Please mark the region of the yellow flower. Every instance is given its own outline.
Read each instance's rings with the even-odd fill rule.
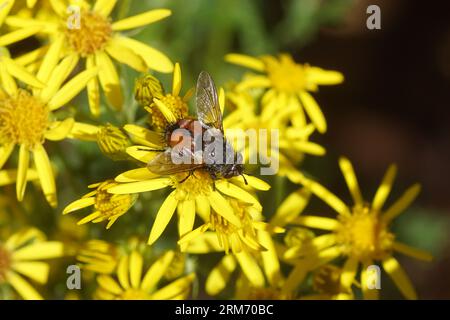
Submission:
[[[170,122],[165,118],[168,116],[167,108],[170,112],[170,116],[173,116],[177,119],[182,119],[188,117],[188,106],[187,101],[192,97],[193,90],[189,90],[182,98],[180,94],[182,83],[181,69],[179,63],[176,63],[173,74],[172,91],[166,94],[162,88],[158,86],[157,79],[149,75],[137,81],[135,91],[135,96],[138,102],[143,105],[150,115],[151,120],[150,122],[154,129],[158,131],[164,131]]]
[[[44,144],[46,140],[58,141],[67,137],[74,124],[74,118],[68,118],[62,121],[56,120],[53,112],[59,109],[76,96],[97,73],[97,69],[88,69],[64,84],[76,59],[74,56],[68,56],[52,69],[43,63],[37,76],[38,81],[45,81],[40,77],[41,71],[49,74],[46,88],[30,90],[19,88],[13,78],[2,67],[0,71],[2,75],[2,89],[0,93],[0,170],[9,158],[15,146],[19,145],[19,157],[16,188],[17,198],[21,201],[24,196],[31,153],[34,157],[34,161],[45,196],[50,205],[57,206],[56,188],[53,171]]]
[[[257,235],[257,230],[270,230],[270,226],[261,221],[262,217],[261,211],[262,207],[249,204],[233,198],[228,198],[229,203],[233,209],[241,223],[240,227],[235,226],[211,209],[208,218],[207,216],[204,224],[183,236],[178,242],[183,252],[188,245],[190,240],[200,237],[205,234],[208,230],[212,230],[216,234],[219,247],[227,254],[230,252],[237,253],[244,251],[262,251],[267,250],[259,242]],[[275,232],[283,232],[283,229],[276,229]]]
[[[42,64],[54,66],[61,57],[74,56],[85,60],[85,68],[92,68],[96,66],[99,68],[98,79],[94,78],[89,81],[87,88],[90,109],[93,115],[99,115],[100,111],[99,93],[99,82],[108,101],[117,111],[123,107],[123,96],[118,73],[111,58],[129,66],[134,69],[143,72],[149,68],[166,73],[173,71],[173,64],[166,56],[159,51],[143,43],[123,35],[119,32],[144,26],[165,18],[172,13],[167,9],[156,9],[114,22],[111,21],[110,15],[115,6],[117,0],[97,0],[92,7],[85,1],[69,1],[69,7],[61,0],[55,0],[50,2],[54,11],[58,17],[58,21],[24,18],[17,16],[11,16],[6,19],[6,24],[18,28],[17,33],[28,28],[40,28],[39,32],[48,35],[52,41],[44,58]],[[42,81],[47,82],[49,74],[41,74]],[[71,13],[67,13],[69,8],[73,9]],[[37,59],[39,54],[34,55]]]
[[[325,118],[320,108],[317,103],[309,92],[313,92],[317,91],[319,85],[334,85],[343,82],[343,75],[336,71],[329,71],[316,67],[309,66],[308,64],[302,65],[295,62],[289,54],[280,54],[278,58],[271,56],[264,56],[257,58],[240,54],[228,54],[225,58],[228,62],[247,67],[253,70],[264,73],[264,75],[248,75],[238,86],[240,90],[255,88],[260,88],[267,89],[264,94],[262,102],[264,107],[274,107],[281,111],[283,107],[296,109],[291,115],[301,121],[305,118],[303,108],[315,126],[320,133],[326,132],[327,126]]]
[[[108,221],[106,229],[110,228],[118,218],[125,214],[134,204],[138,196],[135,194],[110,194],[108,191],[112,188],[119,185],[113,180],[106,180],[106,181],[89,185],[88,188],[96,188],[82,197],[82,198],[71,203],[64,209],[63,214],[67,214],[77,210],[85,208],[90,206],[94,206],[94,212],[82,219],[78,223],[79,225],[91,222],[96,223],[104,221]]]
[[[119,262],[116,273],[117,279],[110,275],[100,275],[96,278],[99,286],[95,294],[95,299],[110,300],[116,299],[119,300],[156,300],[179,299],[186,299],[189,293],[192,282],[195,278],[195,274],[191,274],[179,278],[163,287],[158,288],[159,283],[172,262],[175,254],[173,251],[168,251],[164,254],[150,266],[144,276],[142,274],[144,263],[143,256],[136,251],[134,251],[129,255],[122,256]]]
[[[367,283],[367,268],[380,260],[382,267],[391,278],[406,298],[411,299],[417,298],[416,292],[408,277],[393,253],[398,252],[420,260],[428,261],[432,259],[431,255],[421,250],[411,247],[396,240],[395,235],[390,228],[392,221],[408,207],[419,193],[420,186],[415,184],[406,190],[402,196],[384,211],[382,208],[392,187],[397,170],[395,165],[391,165],[387,171],[371,203],[365,202],[361,194],[353,168],[349,160],[341,157],[339,164],[354,202],[352,207],[347,206],[337,197],[318,183],[309,179],[303,178],[299,181],[325,202],[338,213],[338,217],[334,219],[314,216],[300,216],[291,223],[331,232],[315,237],[311,242],[311,252],[300,251],[294,247],[284,253],[290,258],[305,256],[298,265],[298,275],[304,276],[307,270],[311,270],[340,256],[344,256],[346,259],[340,279],[342,288],[349,289],[354,281],[359,265],[363,267],[360,278],[362,290],[365,298],[376,298],[379,290],[369,290]],[[303,276],[298,276],[296,281],[300,281]],[[307,256],[312,253],[312,257]]]
[[[247,92],[234,89],[226,94],[227,102],[232,104],[236,108],[224,118],[224,126],[227,137],[232,141],[244,141],[240,136],[243,131],[245,135],[248,130],[256,130],[257,135],[262,132],[267,132],[267,138],[257,136],[257,141],[253,142],[247,142],[243,151],[245,162],[258,156],[266,161],[266,157],[270,157],[272,161],[278,161],[279,165],[278,175],[286,176],[294,182],[300,173],[296,167],[303,159],[305,154],[320,156],[325,154],[325,149],[321,146],[308,140],[315,131],[314,125],[308,124],[304,121],[298,123],[293,121],[291,114],[296,111],[295,107],[289,106],[280,110],[279,105],[273,105],[263,108],[257,108],[255,98]],[[272,131],[277,131],[277,138],[272,142]],[[267,142],[267,149],[260,145]],[[236,145],[236,149],[241,150],[242,146]],[[263,142],[259,140],[264,139],[266,140]],[[249,138],[251,134],[247,134]]]
[[[23,276],[27,277],[39,284],[46,284],[48,279],[49,271],[49,265],[41,260],[56,258],[63,256],[63,244],[56,241],[46,241],[44,235],[39,231],[33,228],[30,228],[24,231],[16,233],[11,236],[5,241],[0,243],[0,284],[7,283],[24,299],[31,300],[39,300],[43,298]]]
[[[283,232],[285,226],[295,220],[309,202],[310,193],[307,189],[303,188],[288,197],[278,209],[268,223],[254,222],[257,243],[263,247],[263,251],[245,250],[224,256],[210,272],[206,281],[206,293],[215,296],[226,288],[233,273],[238,270],[242,270],[242,276],[236,291],[236,299],[252,299],[257,298],[276,299],[285,299],[294,297],[296,287],[292,289],[282,275],[279,256],[285,251],[273,238],[274,233]],[[205,233],[192,239],[186,249],[187,254],[204,254],[225,251],[220,243],[216,234],[212,232]]]
[[[347,290],[349,288],[342,288],[340,279],[342,274],[342,269],[334,265],[327,264],[320,267],[313,272],[312,279],[312,286],[316,294],[312,294],[308,295],[302,297],[302,299],[327,300],[346,300],[353,299],[353,294]]]
[[[80,262],[83,269],[91,271],[102,274],[109,274],[113,273],[116,269],[118,260],[121,255],[120,249],[115,245],[105,241],[101,240],[94,239],[86,242],[78,251],[76,259]]]

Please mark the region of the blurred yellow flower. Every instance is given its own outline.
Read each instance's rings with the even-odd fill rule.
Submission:
[[[86,242],[78,251],[76,258],[81,264],[81,267],[86,270],[92,271],[96,273],[103,274],[112,274],[116,269],[118,261],[121,255],[120,247],[105,241],[96,239],[93,239]]]
[[[179,278],[162,287],[158,287],[160,282],[173,260],[175,253],[174,251],[168,251],[165,253],[148,268],[143,277],[144,257],[135,250],[129,255],[125,255],[121,257],[115,274],[117,279],[111,275],[99,275],[97,278],[98,288],[93,298],[105,300],[153,300],[176,299],[186,299],[189,294],[191,285],[196,276],[193,273]]]
[[[112,194],[108,192],[111,188],[120,185],[113,180],[107,180],[105,181],[89,185],[88,188],[96,188],[82,197],[82,198],[71,203],[64,209],[63,214],[67,214],[77,210],[85,208],[90,206],[94,206],[94,212],[82,219],[77,223],[80,225],[90,222],[97,223],[107,221],[106,229],[110,228],[118,218],[125,214],[134,204],[138,196],[137,194]]]
[[[49,204],[53,206],[57,205],[56,189],[54,176],[50,161],[44,146],[45,140],[57,141],[62,140],[68,136],[75,122],[73,118],[68,118],[62,121],[56,120],[53,112],[61,108],[74,97],[86,86],[87,82],[97,74],[97,69],[89,69],[81,73],[64,84],[69,75],[74,57],[67,57],[51,70],[47,64],[42,64],[40,71],[48,73],[48,85],[44,88],[31,90],[19,88],[14,79],[8,72],[2,72],[2,89],[0,93],[0,170],[9,158],[15,146],[19,145],[19,158],[17,174],[16,193],[19,200],[23,199],[25,192],[30,159],[30,152],[34,157],[34,161],[44,194]],[[4,71],[3,67],[0,71]]]
[[[383,268],[392,279],[405,297],[409,299],[416,299],[417,295],[411,282],[396,258],[392,254],[398,252],[420,260],[428,261],[432,259],[431,255],[421,250],[411,247],[396,240],[395,235],[390,229],[391,222],[411,204],[420,191],[420,186],[415,184],[406,190],[401,197],[385,210],[382,209],[392,187],[397,170],[395,165],[391,165],[387,171],[377,191],[371,204],[364,201],[352,166],[349,160],[341,157],[339,164],[354,202],[354,206],[350,207],[346,205],[337,197],[325,188],[313,180],[303,178],[299,181],[338,213],[338,217],[334,219],[314,216],[301,216],[292,221],[292,223],[322,230],[332,231],[314,238],[312,247],[314,255],[303,250],[299,250],[294,247],[285,252],[286,258],[292,258],[304,256],[297,275],[303,275],[308,271],[341,256],[347,257],[340,278],[342,288],[349,289],[354,281],[360,263],[363,267],[361,274],[361,288],[365,298],[378,298],[378,290],[369,290],[367,283],[367,267],[380,260]],[[297,281],[301,280],[303,276],[298,276]]]
[[[43,298],[23,276],[32,280],[39,284],[46,284],[49,276],[49,265],[41,260],[56,258],[63,256],[63,243],[55,241],[46,241],[44,235],[38,229],[30,228],[14,234],[4,241],[0,241],[0,284],[7,283],[24,299],[31,300],[39,300]]]
[[[315,132],[315,128],[313,124],[299,123],[292,122],[292,112],[296,112],[296,108],[291,106],[280,108],[280,105],[273,104],[264,108],[257,108],[256,98],[251,95],[247,92],[234,89],[226,94],[226,102],[234,107],[234,110],[227,115],[224,119],[224,125],[226,136],[232,141],[245,141],[245,146],[235,146],[238,151],[242,149],[245,163],[259,155],[260,162],[278,161],[279,165],[279,169],[276,175],[285,176],[295,181],[300,173],[296,167],[303,159],[306,154],[321,156],[325,154],[325,148],[316,143],[309,141],[311,135]],[[246,141],[239,136],[243,134],[247,134],[249,138],[248,130],[256,130],[257,133],[263,132],[267,132],[267,137],[263,136],[257,136],[257,141],[253,142]],[[271,134],[272,130],[277,132],[277,138],[273,142]],[[261,143],[267,143],[267,148],[262,148]],[[260,140],[265,138],[265,142]]]
[[[340,72],[324,70],[320,68],[296,63],[289,54],[280,54],[278,58],[273,56],[264,56],[257,58],[245,55],[232,53],[225,56],[225,61],[246,67],[256,71],[264,73],[264,75],[249,75],[241,81],[238,86],[239,90],[244,90],[252,88],[260,88],[267,89],[264,94],[262,101],[263,106],[276,108],[276,110],[283,110],[286,108],[292,108],[296,110],[291,113],[297,122],[304,122],[305,116],[303,110],[305,110],[314,125],[320,133],[325,133],[327,129],[326,120],[320,108],[315,100],[309,92],[316,92],[319,85],[335,85],[343,82],[344,77]]]
[[[232,198],[228,198],[229,203],[240,220],[242,227],[238,227],[230,223],[220,215],[213,210],[210,210],[209,217],[203,217],[206,222],[199,227],[188,233],[179,240],[178,243],[183,251],[187,248],[190,240],[197,238],[209,230],[216,234],[219,247],[224,250],[227,255],[229,252],[236,253],[247,250],[263,251],[267,250],[259,242],[257,238],[257,230],[273,231],[268,224],[262,222],[261,206],[252,205]],[[277,228],[274,232],[283,232],[283,229]]]
[[[93,115],[100,115],[100,100],[99,82],[108,101],[116,110],[121,110],[123,103],[123,96],[119,76],[111,57],[121,63],[125,64],[138,71],[144,72],[149,68],[165,73],[172,72],[173,64],[166,56],[159,51],[141,42],[123,35],[119,32],[144,26],[168,17],[172,12],[167,9],[156,9],[114,22],[111,21],[110,15],[118,0],[98,0],[91,6],[85,1],[71,1],[67,4],[62,0],[55,0],[50,2],[54,12],[60,20],[45,20],[12,16],[8,17],[5,23],[14,28],[18,28],[17,33],[29,28],[40,28],[39,33],[48,35],[52,41],[41,64],[54,67],[61,57],[73,56],[75,60],[84,59],[86,69],[99,67],[98,79],[94,78],[89,81],[87,88],[90,109]],[[40,80],[47,82],[49,74],[42,72],[37,74]],[[75,62],[71,70],[76,66]],[[39,57],[38,52],[35,57]],[[24,59],[29,63],[29,59]]]

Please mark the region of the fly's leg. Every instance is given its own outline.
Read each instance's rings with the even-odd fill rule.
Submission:
[[[184,182],[190,177],[193,175],[195,176],[194,174],[194,170],[191,170],[187,176],[177,183],[181,183],[180,184]]]

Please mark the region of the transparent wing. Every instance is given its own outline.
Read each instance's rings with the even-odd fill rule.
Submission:
[[[197,114],[198,118],[203,124],[214,127],[223,131],[222,116],[217,93],[216,88],[212,79],[210,75],[206,72],[202,71],[199,76],[197,83],[196,94],[196,100]]]
[[[197,169],[203,166],[202,160],[200,162],[191,151],[187,148],[183,147],[176,150],[172,149],[168,149],[165,151],[159,154],[148,163],[147,167],[150,172],[161,175],[169,175],[192,170]],[[189,163],[180,163],[183,158],[191,159]]]

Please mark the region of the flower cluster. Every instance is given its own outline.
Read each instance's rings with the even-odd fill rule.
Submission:
[[[124,299],[178,299],[197,298],[193,285],[210,296],[243,299],[332,299],[377,298],[380,291],[371,287],[375,277],[368,267],[380,264],[407,299],[418,298],[413,286],[395,256],[395,252],[426,261],[432,260],[430,254],[402,243],[391,227],[393,220],[413,202],[420,190],[418,183],[407,189],[399,199],[384,209],[397,170],[395,165],[390,166],[371,202],[364,201],[351,161],[339,158],[339,165],[354,202],[349,206],[317,181],[324,177],[312,178],[303,170],[303,158],[325,156],[325,148],[313,140],[327,131],[326,106],[322,109],[314,97],[321,86],[338,85],[344,81],[342,73],[296,62],[288,53],[255,57],[234,53],[224,56],[227,62],[250,69],[241,79],[233,79],[209,93],[225,136],[237,154],[242,152],[245,171],[232,176],[213,173],[205,163],[182,170],[176,167],[156,172],[148,165],[173,147],[167,137],[175,126],[201,120],[190,108],[202,103],[199,90],[183,88],[182,68],[156,49],[133,38],[129,30],[144,27],[172,15],[169,9],[157,9],[114,20],[116,0],[54,0],[50,1],[27,1],[25,7],[18,9],[11,0],[0,9],[0,184],[5,191],[0,197],[0,237],[0,298],[40,299],[44,296],[61,298]],[[87,182],[89,193],[68,199],[57,191],[81,187],[64,173],[71,170],[69,150],[82,146],[96,147],[99,163],[110,173],[101,180]],[[65,269],[69,263],[81,267],[83,280],[95,289],[79,294],[52,290],[52,283],[63,278],[58,269]],[[43,197],[58,217],[56,225],[41,226],[45,233],[27,225],[32,223],[23,212],[44,203],[34,199],[34,189],[42,190]],[[253,158],[276,161],[280,165],[273,176],[260,176],[257,165],[246,165]],[[237,142],[247,130],[277,131],[277,137],[264,141],[260,136],[241,147]],[[37,39],[41,46],[15,57],[11,46],[29,38]],[[337,213],[308,214],[308,204],[313,197],[321,200]],[[125,88],[123,72],[134,69],[134,91]],[[171,73],[173,86],[167,91],[159,73]],[[287,182],[297,190],[286,196],[281,190]],[[128,107],[127,96],[134,98],[135,109]],[[203,117],[202,126],[212,126]],[[15,185],[15,191],[9,192],[8,185]],[[55,259],[51,265],[41,260]],[[43,294],[34,287],[40,284]],[[35,188],[26,188],[30,181]]]

